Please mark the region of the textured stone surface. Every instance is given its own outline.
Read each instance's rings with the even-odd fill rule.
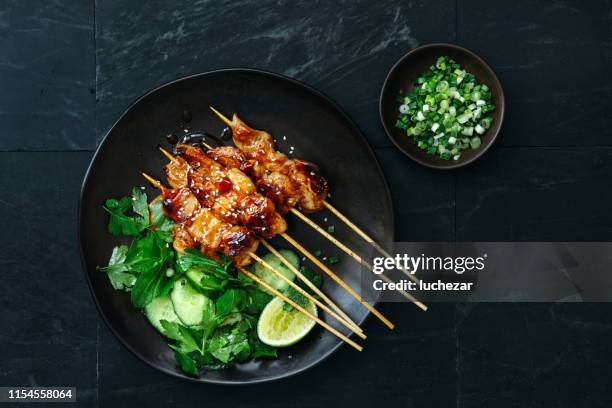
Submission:
[[[0,153],[0,210],[3,232],[0,236],[0,247],[2,251],[2,278],[4,293],[0,298],[0,385],[7,386],[75,386],[78,390],[78,400],[85,406],[93,406],[97,400],[97,313],[89,293],[78,255],[75,223],[80,179],[91,157],[90,153],[79,152],[61,153]]]
[[[460,43],[481,55],[496,71],[505,90],[508,118],[499,139],[500,144],[508,146],[559,146],[610,145],[609,121],[607,112],[612,95],[612,51],[612,7],[608,1],[583,2],[558,0],[534,3],[526,1],[500,3],[483,0],[460,1],[457,16],[457,38]]]
[[[377,103],[381,85],[388,71],[397,58],[421,43],[454,40],[455,2],[451,0],[430,2],[358,1],[197,1],[190,5],[175,2],[147,3],[136,1],[103,1],[98,2],[96,18],[97,49],[98,131],[102,135],[129,104],[145,92],[165,82],[187,75],[219,68],[250,67],[270,70],[302,80],[333,97],[348,111],[375,145],[391,145],[378,122]]]
[[[161,374],[133,357],[98,319],[78,261],[75,232],[77,198],[81,179],[95,144],[129,104],[151,88],[184,75],[226,67],[257,67],[293,76],[325,92],[341,104],[374,146],[394,198],[397,240],[611,240],[610,181],[612,175],[610,141],[612,8],[609,2],[568,2],[402,1],[315,1],[198,1],[189,3],[96,0],[76,2],[59,1],[27,3],[10,0],[0,3],[0,159],[3,279],[7,290],[1,300],[0,385],[77,385],[80,406],[227,406],[314,407],[341,404],[354,407],[382,405],[406,407],[609,407],[612,397],[609,387],[612,324],[609,304],[490,304],[468,305],[436,304],[424,315],[408,305],[389,304],[380,306],[399,326],[392,333],[370,318],[365,327],[370,339],[360,355],[345,347],[314,369],[282,382],[250,387],[228,388],[183,382]],[[378,92],[391,63],[419,43],[456,40],[486,58],[499,75],[507,95],[507,117],[498,144],[478,162],[457,172],[437,172],[417,165],[391,147],[378,121],[377,104]]]
[[[94,50],[93,3],[89,1],[33,1],[5,0],[0,3],[0,128],[2,132],[0,139],[0,150],[81,150],[95,148],[95,135],[92,128],[95,102],[94,75]]]

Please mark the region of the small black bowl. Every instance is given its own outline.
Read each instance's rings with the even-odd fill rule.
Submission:
[[[500,82],[494,72],[486,62],[472,52],[458,45],[442,43],[435,43],[418,47],[404,56],[391,68],[383,85],[379,103],[380,117],[384,128],[391,141],[406,155],[421,164],[436,169],[453,169],[461,167],[473,162],[487,151],[497,138],[504,118],[505,102],[503,90]],[[416,145],[411,137],[407,136],[403,130],[395,127],[398,116],[400,103],[396,101],[402,90],[404,95],[412,92],[413,83],[419,75],[428,70],[440,56],[448,56],[460,64],[466,71],[475,75],[477,82],[486,84],[491,90],[492,101],[496,108],[493,113],[493,124],[482,136],[482,145],[477,149],[469,149],[462,152],[461,157],[457,160],[445,160],[436,155],[431,155]]]

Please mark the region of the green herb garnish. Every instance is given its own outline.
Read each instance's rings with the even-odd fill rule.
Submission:
[[[328,259],[328,263],[332,265],[336,264],[340,262],[340,260],[338,256],[330,256]]]
[[[408,96],[398,98],[400,112],[395,126],[405,131],[407,135],[413,139],[417,146],[432,155],[436,155],[446,160],[458,160],[464,150],[480,148],[482,135],[491,127],[493,119],[489,112],[495,111],[489,87],[485,84],[480,84],[473,75],[465,71],[458,63],[446,56],[441,56],[429,70],[418,77],[414,84],[414,88]]]
[[[133,237],[130,245],[120,245],[114,248],[107,266],[97,268],[107,274],[114,289],[129,292],[133,306],[144,309],[153,299],[168,295],[178,280],[185,276],[196,281],[190,281],[197,292],[206,295],[207,303],[204,309],[202,322],[198,326],[188,327],[177,321],[160,320],[162,334],[174,342],[170,346],[174,351],[177,363],[185,373],[196,376],[201,368],[213,368],[258,357],[276,357],[276,349],[261,342],[256,331],[258,316],[272,297],[258,288],[253,282],[238,275],[230,260],[223,259],[221,263],[207,257],[195,249],[188,249],[179,257],[172,247],[172,230],[175,223],[164,214],[161,199],[148,204],[145,193],[134,187],[131,197],[107,200],[104,207],[110,215],[108,228],[111,234]],[[303,301],[296,294],[291,296],[299,303]]]

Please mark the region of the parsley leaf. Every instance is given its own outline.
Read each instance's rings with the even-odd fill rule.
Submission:
[[[250,336],[251,352],[251,358],[266,357],[277,357],[277,349],[262,342],[258,337],[255,331],[253,331]]]
[[[288,287],[284,292],[286,296],[300,306],[305,307],[308,303],[308,299],[301,293],[292,287]],[[294,307],[290,304],[285,301],[283,305],[283,310],[287,311],[291,311]]]
[[[237,280],[228,273],[228,265],[222,266],[214,260],[206,256],[196,249],[191,248],[185,250],[185,254],[177,259],[177,269],[185,272],[195,266],[202,268],[202,272],[213,274],[218,277]]]
[[[146,194],[140,189],[135,186],[132,190],[132,208],[135,214],[140,215],[141,219],[148,223],[149,219],[149,211]]]
[[[131,292],[131,300],[133,305],[139,308],[143,308],[155,298],[161,295],[165,281],[165,271],[161,270],[150,273],[141,274],[136,280]]]
[[[228,290],[217,299],[216,304],[216,310],[219,319],[232,313],[241,312],[248,303],[248,298],[247,294],[244,290],[240,289],[235,289],[233,288]]]
[[[272,296],[256,287],[253,286],[246,289],[249,297],[248,305],[245,309],[246,312],[254,314],[259,314],[271,300]]]
[[[178,347],[170,345],[170,346],[175,352],[175,358],[181,369],[187,373],[192,375],[197,376],[199,371],[196,364],[195,360],[188,354],[182,351]]]
[[[176,223],[170,218],[165,215],[163,207],[163,203],[161,199],[157,199],[150,203],[151,217],[151,225],[157,228],[161,231],[168,232],[172,231]]]
[[[234,360],[243,361],[249,357],[251,348],[249,343],[247,334],[245,333],[244,326],[238,325],[232,328],[224,327],[218,330],[210,340],[207,351],[211,353],[217,359],[226,364]]]
[[[120,199],[110,199],[106,201],[104,208],[111,215],[108,226],[109,232],[114,235],[138,236],[143,230],[149,226],[149,213],[146,196],[144,192],[137,188],[132,189],[132,197],[124,197]],[[130,209],[139,216],[131,217],[125,213]]]
[[[122,290],[129,291],[136,281],[136,277],[132,274],[128,272],[128,267],[124,264],[128,250],[128,246],[122,245],[114,248],[110,258],[108,266],[103,268],[98,268],[98,269],[106,272],[112,285],[115,290]]]

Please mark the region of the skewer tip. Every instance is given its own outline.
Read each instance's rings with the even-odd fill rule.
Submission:
[[[214,107],[210,106],[209,107],[225,124],[231,128],[233,127],[233,124],[231,120],[230,120],[216,109]]]
[[[158,146],[159,150],[171,161],[174,161],[175,159],[175,157],[169,152],[161,146]]]
[[[157,180],[150,176],[146,173],[142,171],[141,170],[140,174],[155,187],[157,188],[161,188],[161,183]]]
[[[419,301],[416,301],[415,303],[422,311],[426,311],[428,310],[428,306],[427,306],[423,303]]]

